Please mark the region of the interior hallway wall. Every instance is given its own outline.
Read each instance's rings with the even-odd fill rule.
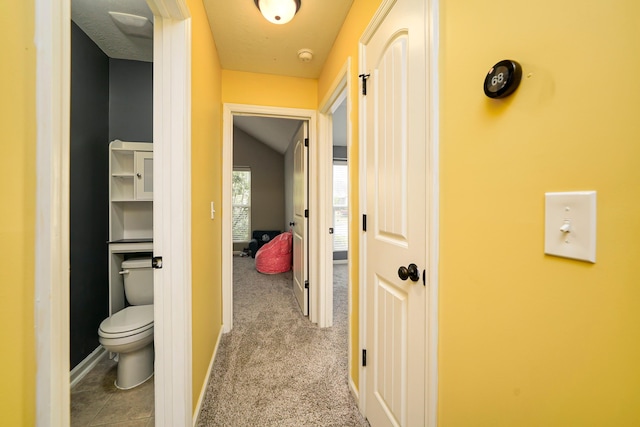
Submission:
[[[108,236],[109,156],[108,150],[109,134],[109,59],[100,49],[76,24],[71,22],[71,104],[70,127],[70,328],[70,367],[73,368],[95,350],[99,345],[97,330],[100,324],[108,315],[108,297],[109,291],[107,246]]]
[[[222,205],[222,115],[221,92],[221,68],[202,0],[186,0],[191,16],[190,23],[192,32],[191,65],[191,213],[192,299],[192,403],[195,411],[207,380],[208,370],[222,326],[222,281],[221,276],[222,234],[220,209]],[[214,220],[210,216],[210,205],[213,201],[218,212]]]
[[[0,37],[2,44],[0,56],[0,127],[3,132],[2,155],[0,159],[0,176],[4,185],[0,187],[0,283],[0,334],[6,346],[0,353],[0,410],[3,424],[14,426],[31,426],[35,424],[36,406],[36,330],[34,310],[36,199],[36,50],[34,42],[35,24],[35,2],[0,2]]]
[[[640,81],[632,77],[640,74],[640,4],[634,0],[590,1],[577,0],[553,1],[497,0],[489,4],[478,2],[441,2],[441,105],[441,204],[439,396],[439,424],[445,426],[640,426],[640,269],[637,256],[640,252]],[[544,192],[597,190],[597,262],[593,264],[544,255]],[[481,84],[490,67],[501,59],[519,60],[523,68],[522,82],[514,94],[500,101],[485,97]]]

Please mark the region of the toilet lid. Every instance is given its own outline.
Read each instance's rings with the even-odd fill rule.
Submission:
[[[152,262],[151,258],[134,258],[124,261],[123,261],[121,265],[123,269],[149,268],[153,267],[152,266]]]
[[[126,332],[134,331],[142,329],[143,330],[153,326],[153,305],[143,305],[139,306],[130,306],[116,313],[103,321],[100,326],[100,331],[106,334],[119,334]]]

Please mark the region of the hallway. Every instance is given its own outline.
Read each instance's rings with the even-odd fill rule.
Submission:
[[[334,327],[321,330],[301,315],[292,291],[291,272],[275,275],[264,275],[256,272],[253,258],[234,257],[234,330],[222,337],[198,420],[197,426],[241,425],[246,426],[298,426],[303,425],[326,426],[334,425],[349,426],[369,426],[360,414],[347,385],[347,330],[348,322],[347,265],[334,265]]]

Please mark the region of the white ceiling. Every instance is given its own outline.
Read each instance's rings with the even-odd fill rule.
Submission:
[[[289,23],[282,25],[272,24],[262,17],[253,0],[203,0],[223,69],[308,78],[318,78],[324,64],[349,10],[353,0],[301,0],[301,6],[297,14]],[[310,62],[304,63],[298,60],[297,52],[305,47],[314,51],[314,58]]]
[[[202,0],[204,5],[223,69],[307,78],[318,78],[330,50],[349,10],[353,0],[302,0],[299,12],[289,23],[282,25],[271,24],[262,17],[253,0]],[[153,40],[144,38],[127,36],[114,23],[109,15],[109,11],[125,13],[146,17],[153,22],[153,16],[145,0],[72,0],[72,19],[108,57],[113,58],[151,62],[153,58]],[[245,116],[234,118],[234,125],[283,154],[300,123],[295,120]],[[310,62],[298,61],[297,52],[303,48],[313,50],[314,56]],[[335,114],[334,127],[345,127],[336,135],[346,135],[346,125]],[[338,145],[345,145],[340,141],[336,141]]]
[[[127,36],[115,25],[108,12],[113,11],[146,17],[153,23],[153,15],[145,0],[71,0],[71,11],[72,21],[76,23],[107,56],[111,58],[153,62],[153,39]]]

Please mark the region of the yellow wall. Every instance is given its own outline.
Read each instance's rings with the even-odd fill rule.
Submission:
[[[441,1],[441,198],[439,392],[439,426],[640,426],[640,160],[640,24],[640,3],[634,0],[578,0],[554,1],[497,0],[490,3]],[[597,261],[595,265],[543,255],[544,195],[545,191],[597,190]],[[519,60],[525,72],[521,86],[510,98],[500,101],[490,100],[483,95],[482,82],[490,66],[504,58]]]
[[[355,0],[332,48],[318,81],[318,98],[321,102],[331,95],[332,86],[350,57],[351,61],[351,75],[349,76],[351,88],[350,98],[351,104],[349,119],[351,123],[351,145],[348,152],[350,176],[350,183],[359,183],[358,155],[359,133],[359,93],[360,87],[358,76],[359,72],[358,57],[359,42],[360,38],[381,2],[380,0]],[[357,389],[359,378],[359,287],[358,261],[359,253],[359,190],[357,185],[352,185],[350,189],[350,220],[352,225],[349,235],[349,254],[351,261],[350,265],[349,280],[351,287],[351,311],[350,326],[352,354],[350,354],[351,367],[350,376]],[[316,108],[325,107],[317,104]]]
[[[222,325],[221,256],[222,252],[220,210],[222,204],[221,189],[222,171],[221,88],[221,70],[216,49],[202,2],[198,0],[189,0],[188,4],[192,18],[192,174],[192,320],[193,404],[195,409],[203,386],[207,379],[208,369]],[[210,219],[210,201],[214,201],[219,214],[214,221]]]
[[[317,105],[317,80],[264,74],[260,74],[227,70],[222,71],[222,103],[229,103],[307,109],[315,109]]]
[[[3,343],[0,359],[0,409],[3,425],[28,426],[35,424],[35,378],[34,287],[35,178],[35,49],[33,41],[34,27],[34,2],[2,3],[0,7],[0,38],[2,42],[0,54],[0,128],[3,132],[2,153],[0,157],[0,214],[0,333]]]

